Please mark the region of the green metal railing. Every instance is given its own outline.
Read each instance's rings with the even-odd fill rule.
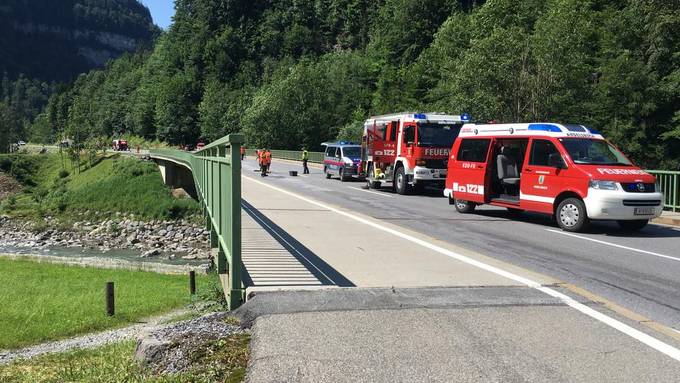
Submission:
[[[674,211],[672,212],[680,211],[680,171],[645,170],[656,177],[659,185],[664,194],[664,209]]]
[[[302,151],[280,150],[271,150],[273,159],[279,159],[301,161],[302,157]],[[324,152],[313,152],[309,151],[309,162],[316,163],[323,163],[324,157]],[[256,149],[246,149],[246,155],[251,157],[256,155]]]
[[[240,306],[245,300],[245,290],[242,279],[241,205],[241,169],[240,148],[244,140],[243,135],[231,134],[206,146],[202,150],[192,153],[168,149],[150,149],[151,158],[168,159],[186,165],[191,169],[198,196],[204,208],[207,228],[210,232],[211,247],[217,249],[216,265],[230,310]]]

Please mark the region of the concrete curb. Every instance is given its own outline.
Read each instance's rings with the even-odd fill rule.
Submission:
[[[671,217],[663,215],[659,217],[652,220],[650,222],[655,223],[673,226],[680,227],[680,216],[676,217]]]

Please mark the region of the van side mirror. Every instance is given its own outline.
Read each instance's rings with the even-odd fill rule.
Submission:
[[[553,154],[549,154],[548,161],[548,165],[555,168],[560,169],[565,169],[567,168],[560,154],[558,153],[551,153]]]

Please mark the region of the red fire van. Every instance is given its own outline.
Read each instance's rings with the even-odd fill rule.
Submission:
[[[564,231],[580,231],[586,228],[591,220],[615,220],[623,229],[636,230],[643,228],[651,218],[659,217],[663,208],[663,196],[655,182],[655,177],[636,166],[613,145],[606,141],[599,132],[581,125],[549,123],[525,123],[521,124],[465,124],[452,148],[448,163],[448,172],[444,194],[460,213],[473,212],[476,205],[489,204],[507,208],[510,212],[533,211],[552,215]]]

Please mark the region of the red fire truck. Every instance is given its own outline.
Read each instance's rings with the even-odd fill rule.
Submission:
[[[362,142],[362,172],[365,177],[369,188],[379,188],[383,186],[391,186],[400,194],[407,194],[415,189],[420,190],[425,184],[435,184],[443,187],[447,172],[447,162],[450,149],[463,124],[470,121],[469,114],[449,115],[437,113],[399,113],[372,117],[365,121]]]

